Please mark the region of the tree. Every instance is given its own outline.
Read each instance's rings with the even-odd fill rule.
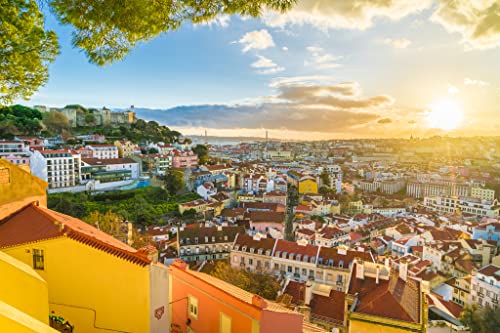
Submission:
[[[251,272],[247,270],[242,270],[235,268],[224,262],[218,261],[215,268],[211,273],[211,275],[247,291],[258,295],[270,300],[275,300],[281,287],[277,279],[272,275],[262,272]]]
[[[95,211],[84,218],[83,220],[104,232],[125,243],[128,243],[128,223],[125,223],[124,217],[108,210],[105,214]],[[137,249],[147,245],[150,245],[154,243],[153,239],[150,236],[139,233],[135,228],[132,228],[132,246]]]
[[[5,105],[20,97],[27,99],[41,86],[48,81],[48,64],[53,61],[58,53],[59,48],[56,35],[53,31],[45,31],[43,17],[35,0],[0,0],[0,105]]]
[[[466,306],[459,319],[463,324],[469,328],[471,333],[483,333],[500,332],[500,308],[493,309],[489,306],[480,309],[475,303],[470,306]]]
[[[209,21],[222,14],[259,17],[264,7],[281,11],[289,9],[298,0],[191,0],[183,1],[161,0],[150,1],[136,0],[108,0],[104,1],[84,0],[44,0],[61,23],[73,26],[72,46],[82,49],[87,56],[90,62],[99,65],[105,65],[124,58],[139,42],[147,41],[163,33],[178,29],[184,23],[189,22],[197,24]],[[41,86],[48,81],[48,64],[54,60],[59,49],[55,33],[44,29],[42,14],[36,0],[0,0],[0,104],[9,102],[18,97],[28,98]]]
[[[49,132],[60,134],[64,131],[70,129],[70,126],[68,118],[65,115],[58,111],[53,110],[46,114],[45,118],[44,118],[43,122]]]
[[[327,187],[331,186],[330,185],[330,178],[328,172],[325,170],[324,169],[320,175],[320,179],[323,185]]]
[[[184,176],[182,172],[171,170],[172,171],[168,172],[165,178],[165,184],[167,189],[170,194],[175,194],[182,190],[185,187]]]
[[[209,150],[207,146],[201,144],[197,144],[192,150],[198,157],[199,161],[199,164],[206,164],[208,160],[209,156]]]

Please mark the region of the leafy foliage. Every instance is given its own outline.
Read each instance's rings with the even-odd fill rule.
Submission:
[[[226,262],[218,261],[215,268],[211,273],[211,275],[247,291],[253,293],[270,300],[275,300],[281,287],[277,279],[273,276],[269,274],[261,272],[251,272],[247,270],[240,270],[229,265]]]
[[[124,217],[108,210],[105,214],[98,211],[94,211],[87,216],[83,218],[84,221],[96,227],[100,230],[105,232],[117,239],[125,243],[128,241],[128,224],[123,222],[125,221]],[[151,237],[140,233],[134,228],[132,230],[132,246],[137,249],[147,245],[151,245],[155,243]]]
[[[53,110],[49,112],[44,115],[43,123],[50,134],[62,134],[64,131],[68,131],[71,127],[68,119],[65,115],[58,111]]]
[[[209,150],[207,146],[201,144],[197,144],[196,146],[192,148],[192,150],[198,157],[200,165],[201,164],[205,164],[208,162],[209,154]]]
[[[169,193],[174,194],[175,194],[181,191],[185,186],[184,177],[183,173],[174,170],[170,170],[165,177],[164,181],[167,189]]]
[[[56,35],[53,31],[45,31],[43,17],[35,0],[0,0],[0,105],[5,105],[20,97],[29,98],[37,89],[48,81],[48,64],[54,60],[58,53],[59,48]]]
[[[466,306],[464,310],[461,315],[460,320],[465,326],[469,327],[471,333],[483,333],[500,332],[500,308],[494,309],[488,306],[480,309],[477,305],[473,304],[472,306]]]
[[[15,105],[7,107],[0,107],[0,138],[11,138],[16,135],[34,135],[39,134],[42,128],[41,122],[42,114],[37,110],[20,105]]]
[[[129,126],[121,126],[117,127],[109,126],[104,126],[97,128],[91,128],[95,133],[102,134],[109,138],[121,139],[126,138],[136,143],[157,142],[171,143],[176,142],[181,135],[181,132],[170,130],[169,128],[154,121],[146,121],[142,119],[138,119],[137,121]],[[80,132],[88,132],[89,128],[76,129]]]
[[[160,188],[152,187],[145,187],[145,188],[123,191],[117,191],[107,192],[103,194],[91,195],[84,192],[78,193],[69,193],[51,194],[48,198],[48,205],[51,209],[79,218],[83,218],[97,211],[103,214],[110,211],[136,224],[147,225],[162,223],[165,217],[178,214],[178,203],[187,202],[200,198],[197,194],[190,193],[185,195],[179,196],[168,195],[168,192]]]
[[[75,28],[72,41],[74,46],[83,49],[91,62],[100,65],[107,64],[124,58],[137,43],[150,40],[162,33],[178,29],[185,22],[189,21],[196,23],[206,22],[222,14],[237,14],[255,16],[259,16],[264,5],[277,10],[288,10],[297,0],[187,0],[183,1],[161,0],[129,0],[125,2],[118,0],[97,1],[89,0],[78,1],[70,0],[51,0],[50,4],[62,24],[70,24]]]
[[[108,0],[104,1],[86,0],[46,0],[51,10],[62,24],[70,25],[74,28],[72,39],[73,46],[81,49],[87,56],[90,62],[99,65],[105,65],[124,58],[138,43],[150,40],[160,34],[178,29],[183,23],[190,22],[197,24],[210,21],[220,15],[237,15],[258,17],[264,7],[282,11],[289,9],[298,0],[185,0],[181,1],[167,0]],[[0,85],[0,104],[7,104],[19,97],[28,98],[41,86],[48,81],[48,64],[54,60],[59,49],[55,32],[44,30],[43,17],[36,0],[0,0]]]

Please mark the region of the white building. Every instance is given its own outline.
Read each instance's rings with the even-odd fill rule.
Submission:
[[[493,201],[495,198],[495,190],[479,187],[474,187],[472,188],[471,189],[471,197],[476,198],[478,198],[482,200],[486,200]]]
[[[83,180],[98,180],[102,183],[120,181],[132,179],[138,179],[140,175],[139,170],[139,163],[130,158],[99,159],[93,158],[84,158],[82,161],[82,166],[81,171]]]
[[[477,198],[457,197],[435,196],[437,197],[424,197],[424,206],[432,211],[443,214],[451,214],[459,210],[463,213],[466,213],[478,216],[492,217],[496,217],[500,216],[500,206],[497,200],[482,200]]]
[[[80,183],[81,166],[81,158],[79,154],[72,153],[70,150],[43,150],[41,151],[35,150],[30,158],[31,170],[32,174],[48,182],[49,184],[49,189],[69,187],[72,187]]]
[[[91,150],[93,154],[92,153],[93,158],[100,159],[115,159],[119,158],[119,153],[118,149],[115,145],[111,144],[97,144],[93,145],[87,145],[86,148]]]
[[[489,306],[493,308],[497,308],[499,303],[500,295],[500,266],[488,265],[477,271],[473,276],[471,282],[471,291],[469,303],[471,304],[475,303],[482,307]]]

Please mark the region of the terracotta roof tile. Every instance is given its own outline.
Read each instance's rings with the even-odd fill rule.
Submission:
[[[147,265],[151,262],[145,254],[138,253],[137,250],[88,224],[78,219],[44,208],[31,204],[0,221],[0,248],[2,248],[64,236],[132,262],[143,266]]]

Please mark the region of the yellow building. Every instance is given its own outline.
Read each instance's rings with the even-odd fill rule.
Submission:
[[[301,178],[300,177],[298,189],[299,194],[312,193],[316,194],[317,192],[318,194],[318,185],[316,181],[313,177],[309,176],[305,176]]]
[[[46,287],[39,287],[36,293],[31,286],[27,286],[24,294],[32,312],[21,310],[46,319],[50,311],[70,322],[74,327],[74,333],[112,332],[133,332],[137,333],[152,332],[169,332],[168,305],[169,301],[168,288],[168,268],[157,262],[157,250],[153,247],[148,247],[137,250],[115,239],[109,235],[78,219],[53,211],[44,207],[46,199],[39,189],[46,187],[46,183],[40,181],[11,164],[6,166],[0,159],[3,182],[0,186],[0,211],[11,214],[0,220],[0,251],[24,263],[36,271],[42,281],[46,281]],[[39,294],[48,289],[48,301],[46,307],[37,309],[35,305],[36,299],[44,299]],[[4,302],[2,310],[15,314],[11,307],[17,307]],[[0,279],[3,283],[5,274],[2,269]],[[1,327],[0,332],[12,332]],[[19,320],[26,320],[25,316],[19,315]],[[40,329],[32,332],[51,332]],[[28,203],[35,198],[35,203]]]
[[[1,274],[0,293],[0,331],[12,333],[29,333],[33,332],[44,333],[55,333],[58,332],[49,326],[49,311],[48,290],[47,283],[29,266],[0,251],[0,270]]]
[[[35,176],[34,176],[24,169],[11,163],[4,159],[0,159],[0,219],[1,219],[22,207],[33,202],[38,202],[42,206],[46,206],[47,203],[46,194],[48,183]]]
[[[128,140],[116,140],[114,143],[118,150],[119,156],[121,158],[127,157],[131,157],[135,155],[136,145],[130,141]]]

